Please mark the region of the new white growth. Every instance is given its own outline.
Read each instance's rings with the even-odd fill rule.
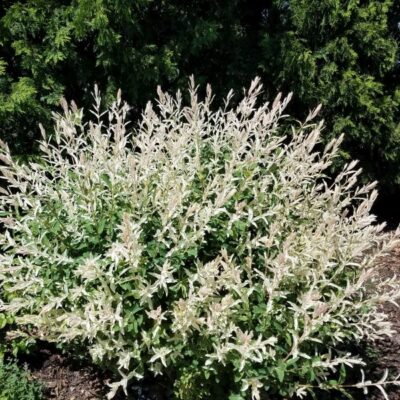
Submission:
[[[132,378],[140,379],[146,371],[161,373],[167,368],[179,368],[191,357],[199,362],[199,368],[217,375],[219,365],[231,365],[242,390],[258,400],[263,387],[285,379],[291,396],[299,396],[321,384],[341,365],[353,366],[363,362],[355,355],[343,354],[334,350],[342,341],[361,338],[376,339],[392,333],[390,324],[379,310],[380,303],[399,299],[399,284],[395,279],[379,280],[375,272],[378,258],[394,246],[396,238],[382,234],[383,225],[375,225],[370,210],[376,195],[372,185],[356,187],[358,172],[355,161],[347,165],[333,182],[324,175],[337,153],[342,138],[333,141],[321,152],[316,151],[323,123],[313,124],[317,109],[285,138],[281,132],[283,113],[291,97],[257,106],[261,85],[256,78],[237,107],[229,107],[233,94],[229,93],[223,109],[211,110],[212,92],[208,86],[205,100],[199,102],[193,81],[189,87],[190,105],[185,107],[180,93],[173,97],[158,90],[157,112],[149,102],[138,125],[128,132],[126,118],[129,108],[119,97],[107,112],[101,112],[99,92],[95,91],[94,120],[83,124],[83,111],[64,104],[64,114],[55,116],[55,132],[50,139],[43,133],[41,161],[21,165],[12,159],[5,143],[1,143],[1,174],[9,186],[0,194],[0,212],[5,229],[1,234],[0,274],[3,296],[0,311],[16,314],[18,323],[32,325],[45,340],[88,343],[93,359],[118,364],[122,380],[111,384],[110,398]],[[317,380],[311,385],[300,373],[302,366],[313,370]],[[373,385],[363,381],[360,388]],[[386,378],[377,384],[383,388]]]

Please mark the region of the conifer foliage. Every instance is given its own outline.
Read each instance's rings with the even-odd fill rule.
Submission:
[[[138,116],[158,84],[173,91],[185,87],[188,76],[194,74],[199,83],[211,82],[218,93],[226,93],[230,88],[241,89],[258,73],[266,86],[267,97],[272,99],[279,91],[296,93],[291,105],[291,115],[299,119],[320,102],[324,105],[322,117],[326,120],[327,128],[322,136],[324,143],[345,132],[341,153],[342,160],[360,159],[366,177],[379,180],[386,192],[400,191],[399,73],[400,59],[398,49],[400,13],[397,2],[390,0],[264,0],[181,1],[79,0],[17,1],[3,0],[0,5],[0,138],[7,139],[18,153],[32,152],[34,138],[38,136],[37,122],[51,128],[51,112],[63,96],[76,101],[82,106],[89,106],[91,87],[97,82],[105,94],[106,101],[110,103],[119,87],[124,88],[125,96],[133,108],[133,115]]]

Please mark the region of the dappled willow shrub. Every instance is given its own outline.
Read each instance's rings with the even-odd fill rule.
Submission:
[[[149,102],[138,124],[128,130],[126,118],[129,107],[118,98],[108,111],[102,112],[100,96],[96,88],[92,122],[83,124],[83,110],[64,104],[64,115],[55,115],[55,133],[49,138],[43,133],[41,161],[22,164],[13,161],[6,145],[2,144],[0,172],[9,185],[0,197],[2,224],[0,274],[3,296],[1,311],[15,315],[17,322],[30,328],[38,337],[50,341],[86,344],[93,360],[118,368],[122,380],[111,384],[110,398],[133,379],[139,379],[145,374],[169,374],[175,377],[175,396],[205,398],[218,389],[216,382],[223,380],[225,397],[259,399],[263,392],[276,396],[300,397],[320,389],[344,389],[346,367],[364,364],[359,355],[343,352],[343,343],[391,335],[391,325],[378,307],[382,302],[399,298],[399,284],[393,280],[380,281],[375,274],[377,260],[395,244],[395,237],[382,234],[383,225],[374,225],[370,209],[376,195],[374,184],[358,187],[356,162],[349,163],[334,180],[325,174],[337,154],[341,137],[323,149],[319,141],[322,124],[312,122],[319,110],[312,111],[304,123],[292,128],[284,138],[284,111],[290,98],[257,105],[261,87],[257,78],[236,108],[229,107],[233,93],[229,93],[223,109],[211,110],[212,93],[208,86],[204,100],[199,102],[194,82],[190,82],[188,107],[179,92],[173,97],[159,90],[156,111]],[[363,380],[354,386],[368,388],[373,383]],[[376,385],[382,387],[386,379]]]

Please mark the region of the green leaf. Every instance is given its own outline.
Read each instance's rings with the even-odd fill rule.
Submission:
[[[245,398],[239,394],[230,394],[228,399],[231,400],[245,400]]]
[[[276,375],[280,383],[282,383],[284,381],[285,373],[286,369],[284,364],[280,364],[279,366],[275,368]]]

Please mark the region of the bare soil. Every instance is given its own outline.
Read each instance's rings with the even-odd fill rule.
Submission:
[[[395,377],[400,374],[400,309],[391,303],[386,303],[383,308],[393,325],[393,329],[397,332],[391,338],[387,338],[371,345],[375,354],[372,363],[370,367],[371,371],[371,378],[379,379],[387,368],[390,373],[389,377]],[[382,278],[396,276],[400,278],[400,247],[398,247],[382,260],[380,267],[379,273]],[[390,400],[400,400],[400,386],[392,386],[387,388],[388,395]],[[375,390],[367,398],[373,400],[384,400],[384,396],[379,391]]]
[[[47,349],[45,350],[40,350],[30,365],[32,377],[37,380],[43,385],[44,393],[44,398],[50,400],[95,400],[105,398],[106,385],[104,381],[105,379],[100,372],[89,366],[76,364],[64,356]]]
[[[27,365],[30,372],[31,378],[36,380],[43,385],[43,400],[101,400],[105,399],[109,388],[106,383],[113,379],[111,377],[94,366],[77,361],[71,357],[67,357],[54,348],[44,344],[43,348],[34,354],[21,361]],[[121,390],[113,400],[166,400],[171,398],[170,393],[171,384],[160,379],[145,379],[139,383],[132,383],[129,389],[129,395],[128,399]]]

